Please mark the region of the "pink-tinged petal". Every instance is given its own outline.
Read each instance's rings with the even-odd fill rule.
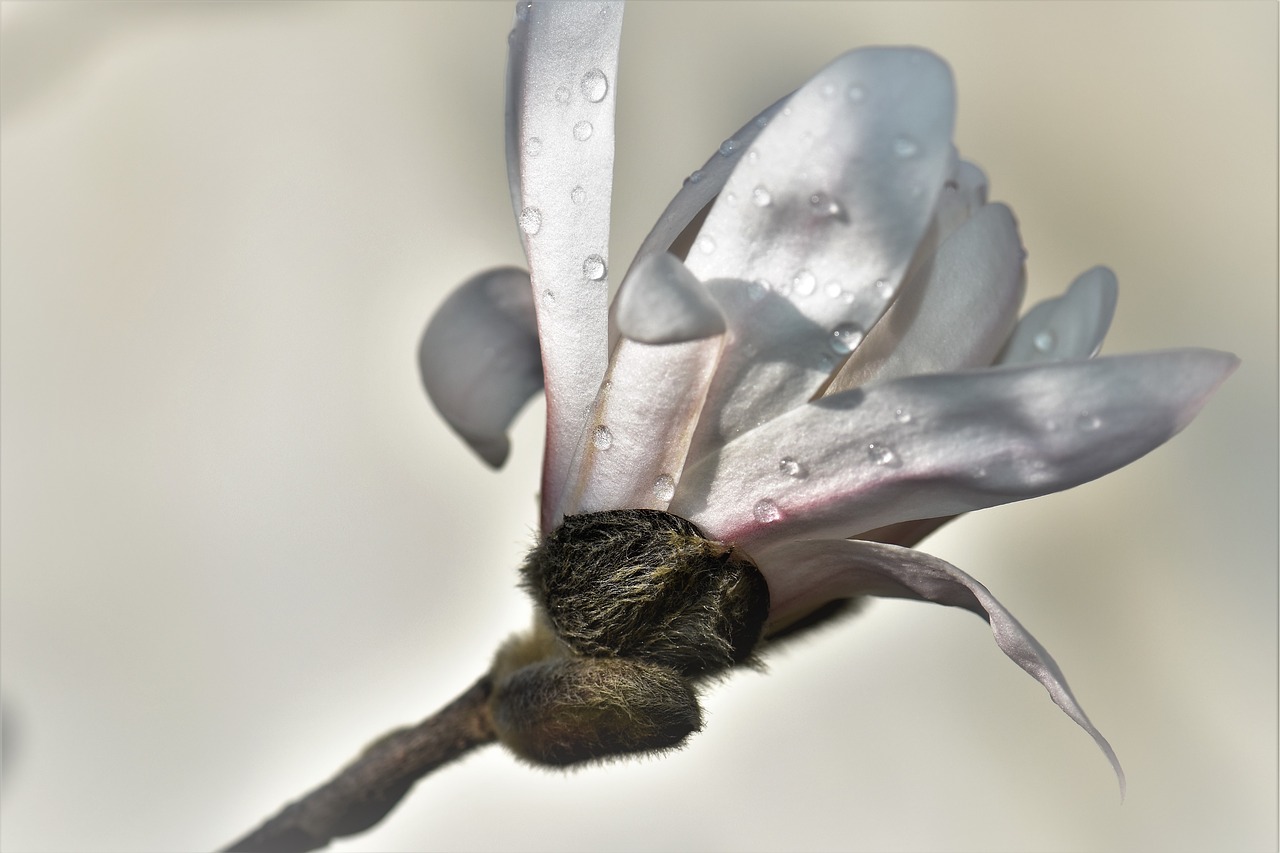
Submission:
[[[711,538],[738,543],[750,550],[789,539],[847,537],[900,521],[947,516],[1055,492],[1092,480],[1139,458],[1180,431],[1239,362],[1233,355],[1209,350],[1185,349],[1025,367],[1011,367],[909,377],[824,397],[748,433],[687,469],[670,511],[696,522]]]
[[[950,137],[954,119],[954,93],[950,71],[938,57],[918,49],[865,48],[840,56],[794,94],[740,159],[693,244],[686,262],[700,279],[737,279],[745,288],[767,289],[790,301],[815,330],[804,363],[776,359],[772,347],[796,344],[789,334],[749,340],[752,300],[726,300],[724,306],[731,333],[692,452],[693,459],[723,443],[727,438],[805,402],[819,389],[844,355],[852,351],[889,305],[930,223],[935,205],[954,158]],[[793,380],[759,387],[749,379],[761,358],[791,368]],[[828,345],[832,337],[840,352],[833,362]]]
[[[1015,325],[1026,286],[1022,248],[1013,214],[1002,204],[984,206],[958,227],[918,272],[920,280],[907,283],[899,297],[825,391],[830,394],[878,381],[919,374],[944,372],[991,364]]]
[[[1089,719],[1071,691],[1060,668],[1046,650],[980,582],[945,561],[915,550],[875,542],[836,540],[812,540],[785,544],[756,558],[769,585],[772,605],[769,624],[778,626],[829,600],[867,595],[913,599],[966,609],[988,621],[1000,650],[1045,687],[1055,704],[1091,736],[1113,767],[1123,798],[1126,786],[1125,774],[1113,749]]]
[[[564,515],[620,508],[666,509],[684,469],[687,449],[723,344],[724,323],[701,283],[674,256],[656,253],[639,261],[621,287],[616,321],[621,335],[575,456],[561,511],[550,520],[554,527]]]
[[[767,108],[723,142],[717,152],[701,167],[690,174],[680,190],[665,209],[637,252],[637,260],[653,252],[666,252],[696,217],[721,191],[739,160],[762,130],[783,107],[787,100],[788,95]]]
[[[1031,364],[1093,357],[1098,352],[1109,327],[1116,307],[1118,287],[1115,276],[1110,269],[1099,265],[1078,276],[1064,295],[1038,303],[1019,322],[1000,357],[1000,364]]]
[[[507,147],[514,206],[530,268],[543,355],[548,424],[542,488],[544,528],[560,499],[574,450],[581,435],[587,412],[606,370],[608,358],[608,285],[607,266],[614,145],[614,114],[618,53],[623,9],[620,2],[564,2],[543,0],[518,5],[508,66]]]
[[[529,275],[521,269],[501,268],[483,272],[464,283],[445,300],[428,324],[418,347],[419,370],[428,396],[447,422],[490,466],[501,467],[511,448],[505,431],[520,409],[543,385],[539,346]]]

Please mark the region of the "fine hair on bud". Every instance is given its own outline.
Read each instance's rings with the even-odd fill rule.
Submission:
[[[572,657],[545,661],[520,668],[497,684],[490,703],[493,722],[500,741],[518,756],[535,764],[566,766],[587,761],[674,748],[701,728],[701,712],[690,684],[676,672],[660,665],[617,658],[590,658]]]
[[[713,674],[748,660],[760,638],[769,608],[769,588],[756,566],[740,549],[705,538],[692,522],[660,510],[622,509],[570,516],[531,551],[523,568],[524,584],[544,610],[557,635],[578,654],[597,657],[627,657],[663,664],[686,676]]]

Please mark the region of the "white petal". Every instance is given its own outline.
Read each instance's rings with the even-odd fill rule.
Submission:
[[[508,69],[507,144],[514,205],[532,275],[547,394],[548,429],[542,488],[544,527],[558,504],[573,453],[583,429],[587,412],[605,372],[608,358],[608,295],[607,264],[614,143],[614,112],[622,4],[618,2],[540,2],[518,4]]]
[[[661,215],[637,252],[637,260],[653,252],[666,252],[694,219],[720,192],[739,160],[761,131],[782,108],[790,96],[788,95],[764,110],[722,143],[720,149],[701,167],[692,173]]]
[[[964,608],[988,620],[999,648],[1047,689],[1054,703],[1089,734],[1108,759],[1117,777],[1123,798],[1126,785],[1124,772],[1112,747],[1091,722],[1074,697],[1060,668],[1040,643],[978,581],[947,562],[920,552],[891,545],[861,541],[820,540],[789,543],[759,557],[757,562],[770,587],[772,606],[770,622],[778,625],[828,600],[866,595],[906,598]]]
[[[712,297],[680,260],[664,252],[639,257],[620,289],[614,305],[615,321],[620,334],[626,338],[643,343],[658,344],[686,341],[721,334],[725,331],[724,319]]]
[[[1031,364],[1092,357],[1098,352],[1111,322],[1116,305],[1118,288],[1114,274],[1106,267],[1099,266],[1082,273],[1062,296],[1038,303],[1020,321],[1000,358],[1001,364]]]
[[[902,293],[824,393],[831,394],[879,380],[990,365],[1009,336],[1023,298],[1025,278],[1021,243],[1013,216],[1006,206],[998,204],[985,206],[956,229],[919,273],[921,281],[906,284]]]
[[[1233,355],[1207,350],[1186,349],[1045,365],[909,377],[824,397],[742,436],[717,453],[688,467],[670,511],[696,522],[710,537],[751,548],[794,538],[846,537],[899,521],[945,516],[1059,491],[1099,477],[1146,454],[1183,428],[1239,362]],[[797,462],[805,476],[788,476],[778,470],[783,456]]]
[[[724,324],[706,290],[678,260],[667,254],[654,254],[635,265],[621,291],[632,294],[619,305],[618,326],[624,335],[638,329],[649,342],[627,336],[620,339],[575,455],[563,505],[549,523],[554,527],[564,515],[620,508],[666,509],[682,474],[688,448],[723,342]]]
[[[941,59],[918,49],[867,48],[842,55],[794,94],[768,124],[738,164],[702,228],[686,262],[699,278],[749,281],[789,299],[816,330],[803,364],[771,352],[774,345],[795,346],[793,335],[749,339],[737,309],[754,310],[749,300],[723,301],[731,333],[695,443],[694,458],[739,432],[804,402],[818,390],[840,359],[832,361],[827,340],[833,336],[846,354],[887,308],[926,230],[953,157],[950,135],[954,119],[954,94],[950,73]],[[761,358],[792,370],[793,379],[760,387],[748,380]],[[729,399],[737,416],[727,416]]]
[[[492,467],[501,467],[510,451],[506,430],[522,406],[543,387],[542,372],[529,273],[511,267],[484,271],[463,284],[448,297],[430,320],[419,344],[418,355],[421,378],[429,397],[451,427]]]

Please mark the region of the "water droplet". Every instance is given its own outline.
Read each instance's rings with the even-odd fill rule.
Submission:
[[[580,204],[586,199],[586,193],[582,186],[575,186],[571,192],[571,201],[575,204]]]
[[[548,289],[543,291],[542,296],[542,301],[543,305],[549,307],[555,305],[556,297],[554,291]]]
[[[590,103],[598,103],[604,99],[608,91],[608,81],[606,75],[600,69],[592,69],[582,76],[580,84],[583,94]]]
[[[893,144],[893,151],[896,156],[902,159],[910,158],[916,154],[919,150],[919,146],[917,142],[908,136],[903,135],[895,138]]]
[[[833,281],[827,284],[824,289],[824,292],[827,297],[831,299],[837,299],[841,297],[844,291],[840,283]]]
[[[756,206],[761,207],[769,206],[772,202],[772,195],[764,186],[760,185],[754,188],[752,192],[752,201]]]
[[[601,450],[606,450],[611,447],[614,439],[613,435],[607,426],[599,425],[594,428],[592,435],[592,440],[596,449]]]
[[[1054,334],[1051,330],[1046,329],[1039,332],[1033,337],[1033,345],[1036,350],[1042,353],[1049,353],[1056,347],[1056,338]]]
[[[736,194],[731,192],[725,193],[724,200],[729,204],[735,204],[737,200]]]
[[[807,476],[807,471],[802,464],[792,457],[783,457],[779,462],[779,468],[780,472],[789,477],[799,479]]]
[[[568,88],[569,87],[561,86],[555,90],[555,97],[556,101],[562,104],[568,103],[572,94]]]
[[[889,282],[884,279],[878,279],[873,283],[878,295],[882,298],[890,298],[894,292],[894,287],[889,284]]]
[[[898,456],[892,449],[882,444],[870,443],[867,446],[868,457],[875,465],[897,467],[900,463]]]
[[[912,418],[911,414],[906,410],[902,408],[897,408],[894,413],[894,417],[897,422],[903,424],[911,422]]]
[[[697,244],[700,251],[705,254],[709,254],[715,251],[716,245],[714,239],[709,236],[703,236],[698,239]]]
[[[825,98],[829,98],[834,97],[836,90],[834,83],[827,83],[822,86],[821,93]]]
[[[767,281],[762,279],[749,282],[747,286],[747,293],[750,300],[754,301],[758,301],[764,297],[770,288]]]
[[[740,144],[736,139],[730,137],[722,142],[718,149],[721,156],[728,157],[732,155],[738,148]]]
[[[537,137],[530,137],[525,140],[523,148],[525,154],[531,157],[536,156],[541,153],[543,146],[541,139]]]
[[[1081,412],[1077,419],[1077,423],[1080,428],[1089,431],[1097,430],[1101,427],[1102,421],[1100,417],[1087,412]]]
[[[584,260],[582,268],[584,276],[591,281],[600,281],[604,279],[607,273],[607,267],[603,258],[600,255],[594,254],[589,256]]]
[[[755,120],[755,125],[759,128],[763,128],[767,126],[769,122],[769,117],[766,115],[759,115]]]
[[[860,102],[864,100],[866,96],[866,90],[861,84],[851,84],[847,91],[847,96],[850,101],[855,102]]]
[[[814,192],[809,198],[811,210],[815,215],[837,217],[841,215],[843,209],[839,202],[824,192]]]
[[[521,0],[516,5],[516,15],[518,19],[522,21],[527,19],[533,4],[532,4],[531,0]]]
[[[793,111],[789,105],[783,108],[782,113],[785,116],[791,116]]]
[[[794,276],[792,280],[792,284],[797,295],[802,296],[809,296],[816,290],[816,279],[814,275],[806,269],[800,269]]]
[[[588,140],[592,136],[593,130],[592,124],[588,121],[583,120],[575,124],[572,132],[575,139],[580,142]]]
[[[762,524],[769,524],[775,522],[780,518],[781,514],[777,506],[772,500],[766,499],[761,499],[753,506],[753,514],[756,520]]]
[[[752,149],[747,152],[747,158],[749,162],[753,164],[757,162],[759,158],[759,154],[756,150]]]
[[[520,213],[518,219],[519,226],[522,231],[530,236],[535,235],[540,231],[542,224],[542,215],[539,209],[535,207],[525,207]]]
[[[832,331],[829,343],[832,350],[838,354],[844,355],[853,351],[861,342],[865,334],[861,328],[851,323],[843,323],[836,326]]]
[[[703,180],[704,174],[702,170],[696,170],[691,173],[687,179],[687,182],[695,184]]]
[[[669,475],[663,474],[656,478],[652,487],[653,496],[660,501],[669,501],[673,497],[675,489],[675,480]]]

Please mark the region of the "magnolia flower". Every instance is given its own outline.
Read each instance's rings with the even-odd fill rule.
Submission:
[[[610,306],[607,252],[620,3],[523,3],[511,36],[507,144],[512,197],[530,268],[485,271],[461,286],[432,318],[419,350],[425,387],[443,416],[488,464],[501,465],[509,449],[505,429],[527,400],[546,387],[547,433],[541,496],[542,539],[525,572],[540,613],[532,633],[509,643],[495,663],[495,718],[506,745],[533,761],[561,763],[676,744],[701,724],[687,680],[750,660],[754,649],[833,602],[866,595],[908,598],[966,608],[988,620],[1000,649],[1045,686],[1054,702],[1093,737],[1125,784],[1116,754],[1084,713],[1052,658],[982,584],[952,565],[908,546],[956,514],[1070,488],[1130,463],[1182,430],[1238,361],[1226,353],[1189,349],[1095,359],[1116,303],[1116,279],[1102,266],[1084,272],[1061,297],[1036,305],[1019,320],[1025,256],[1011,210],[987,199],[987,178],[951,145],[955,100],[951,72],[938,56],[913,48],[867,48],[846,53],[732,135],[686,182],[643,244]],[[683,556],[645,553],[654,538],[673,538],[708,563],[680,572]],[[602,701],[650,727],[629,735],[612,716],[589,732]],[[752,584],[756,567],[764,583],[759,593],[703,588]],[[716,627],[693,627],[688,609],[713,613]],[[594,678],[609,683],[607,700],[590,693]]]

